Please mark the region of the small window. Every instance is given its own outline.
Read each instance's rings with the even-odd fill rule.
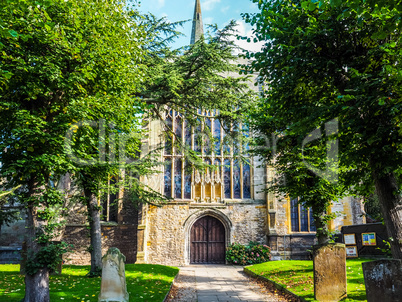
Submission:
[[[314,223],[314,219],[312,213],[312,208],[307,208],[302,204],[299,203],[299,198],[294,198],[290,200],[291,223],[291,232],[315,232],[316,230]]]

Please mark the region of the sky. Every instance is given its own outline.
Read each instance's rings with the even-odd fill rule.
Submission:
[[[258,8],[256,4],[252,3],[251,0],[201,0],[201,5],[202,17],[204,25],[204,33],[207,28],[206,24],[217,24],[219,28],[224,27],[232,19],[237,21],[237,29],[240,35],[251,36],[252,32],[251,26],[242,20],[241,13],[246,12],[253,13],[258,12]],[[139,11],[145,13],[150,12],[158,17],[167,17],[171,22],[193,19],[195,0],[139,0],[140,4]],[[189,44],[191,35],[191,20],[180,30],[186,35],[181,38],[172,47],[177,48]],[[240,46],[249,50],[257,50],[261,47],[261,43],[256,44],[252,43],[247,43],[244,39],[236,42]]]

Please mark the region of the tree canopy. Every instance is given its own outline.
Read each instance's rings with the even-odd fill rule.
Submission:
[[[260,104],[261,116],[256,126],[262,131],[269,129],[284,136],[284,142],[298,137],[293,143],[301,151],[303,140],[318,127],[323,127],[321,133],[325,131],[323,124],[337,120],[338,126],[337,133],[326,133],[331,141],[331,134],[338,143],[338,167],[336,171],[342,186],[365,196],[375,188],[380,200],[389,234],[393,239],[393,254],[395,258],[402,258],[402,218],[400,189],[401,183],[401,83],[401,61],[400,4],[389,1],[383,5],[373,1],[303,1],[279,0],[275,1],[256,1],[261,11],[254,15],[244,15],[245,21],[255,26],[256,38],[266,43],[260,52],[247,54],[253,59],[252,69],[259,72],[268,89]],[[295,149],[285,149],[283,154],[278,153],[279,161],[284,156],[283,167],[300,163],[301,158],[292,153]],[[335,194],[340,192],[336,187]]]
[[[135,96],[144,78],[143,53],[140,42],[144,40],[145,31],[132,19],[137,13],[126,6],[124,1],[73,1],[51,0],[39,2],[31,0],[16,1],[6,0],[0,13],[1,47],[0,130],[0,152],[1,175],[9,187],[20,185],[24,188],[19,196],[19,202],[25,206],[28,214],[27,235],[28,257],[26,268],[26,292],[25,301],[49,301],[48,274],[62,250],[55,244],[51,242],[55,225],[50,224],[52,206],[62,203],[62,196],[53,185],[63,173],[74,171],[75,167],[65,147],[65,135],[75,123],[83,120],[96,121],[107,119],[116,123],[122,129],[132,131],[134,117],[146,104]],[[76,147],[76,152],[82,155],[84,151]]]

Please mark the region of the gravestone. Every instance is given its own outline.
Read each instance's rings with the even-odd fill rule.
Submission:
[[[127,291],[125,275],[125,256],[116,248],[109,248],[108,252],[102,257],[102,268],[101,291],[97,301],[102,302],[129,302],[129,296]]]
[[[319,301],[339,301],[347,296],[346,269],[346,252],[344,244],[325,244],[327,245],[315,246],[313,254],[314,272],[314,291],[315,299]]]
[[[364,277],[366,289],[367,301],[370,302],[384,301],[389,302],[397,302],[402,300],[402,260],[392,259],[380,260],[362,263]]]

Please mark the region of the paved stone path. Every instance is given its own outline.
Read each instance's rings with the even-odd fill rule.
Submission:
[[[243,274],[243,267],[239,266],[221,265],[190,265],[192,266],[181,267],[179,275],[176,279],[173,289],[167,301],[174,302],[223,302],[242,301],[246,302],[265,301],[287,301],[275,293],[265,290],[254,282],[250,282],[249,278]]]

